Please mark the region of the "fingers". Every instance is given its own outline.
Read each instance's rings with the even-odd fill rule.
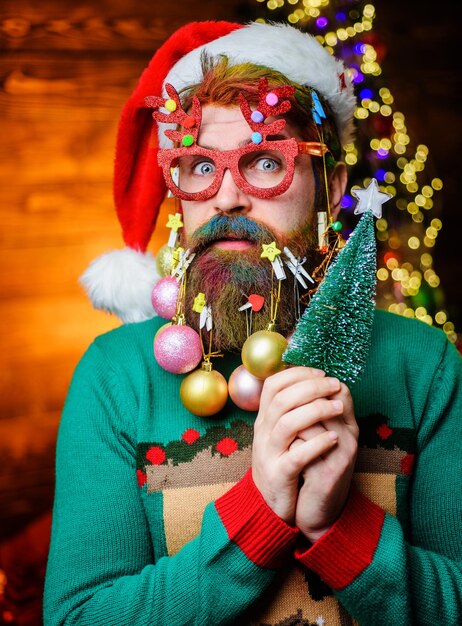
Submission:
[[[336,416],[341,416],[343,409],[343,403],[338,400],[332,400],[324,398],[319,398],[283,414],[275,423],[274,426],[268,433],[268,444],[274,452],[278,453],[289,447],[290,445],[297,436],[302,438],[301,433],[306,430],[311,428],[316,424],[322,422],[327,421]],[[321,429],[327,430],[322,424]]]
[[[323,432],[306,441],[299,439],[293,442],[288,451],[281,462],[282,468],[289,476],[295,477],[299,475],[305,467],[319,458],[331,450],[337,445],[338,437],[336,431],[323,431]]]

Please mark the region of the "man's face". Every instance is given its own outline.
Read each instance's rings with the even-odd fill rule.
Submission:
[[[262,224],[284,239],[292,232],[300,231],[312,218],[315,192],[314,179],[310,155],[298,155],[295,160],[295,168],[293,180],[288,190],[279,196],[266,199],[257,198],[242,191],[235,183],[230,171],[226,169],[220,188],[212,198],[204,201],[182,201],[184,217],[184,233],[187,240],[198,227],[203,225],[216,215],[236,216],[241,215]],[[198,142],[200,146],[220,151],[236,149],[249,142],[252,131],[245,120],[239,107],[226,108],[218,106],[207,105],[202,108],[202,119]],[[247,240],[218,240],[213,246],[225,250],[244,250],[251,245]],[[294,137],[301,140],[292,127],[287,123],[281,134],[286,138]]]

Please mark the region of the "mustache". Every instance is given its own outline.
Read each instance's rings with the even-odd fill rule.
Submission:
[[[265,226],[254,221],[242,215],[234,216],[220,215],[216,215],[208,222],[199,227],[192,235],[188,243],[188,247],[194,252],[199,253],[212,243],[221,239],[232,238],[246,240],[256,244],[261,244],[270,242],[276,239],[276,235],[269,229]]]

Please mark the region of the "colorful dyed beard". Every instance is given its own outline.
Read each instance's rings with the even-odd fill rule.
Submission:
[[[309,271],[312,266],[309,259],[315,247],[313,236],[313,228],[307,225],[291,235],[282,238],[263,225],[241,215],[235,217],[217,216],[198,229],[186,243],[187,247],[196,252],[196,256],[188,272],[186,296],[186,316],[188,324],[198,330],[199,315],[191,310],[195,296],[200,292],[204,293],[208,304],[212,306],[213,320],[213,349],[224,351],[240,351],[247,336],[246,312],[238,311],[250,294],[259,294],[265,298],[264,307],[258,312],[252,313],[252,332],[266,328],[270,320],[270,306],[272,282],[272,268],[268,259],[261,259],[262,244],[276,241],[278,248],[282,250],[286,244],[295,256],[308,258],[306,266]],[[277,318],[277,331],[286,336],[292,332],[296,321],[294,282],[292,274],[287,270],[287,278],[282,283],[281,297]],[[226,250],[214,247],[212,243],[229,238],[251,241],[252,246],[242,250]],[[278,286],[275,280],[273,287]]]

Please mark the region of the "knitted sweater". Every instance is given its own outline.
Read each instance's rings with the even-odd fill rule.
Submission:
[[[127,325],[96,339],[77,367],[62,418],[58,440],[56,500],[45,594],[45,625],[72,624],[99,626],[203,624],[361,625],[462,624],[462,501],[460,497],[462,422],[462,370],[460,356],[442,333],[419,322],[378,311],[375,317],[372,346],[363,376],[351,389],[360,430],[359,451],[352,490],[344,511],[333,527],[312,546],[303,541],[298,530],[287,525],[268,508],[251,479],[250,465],[254,414],[241,411],[230,402],[216,418],[198,418],[187,412],[178,398],[182,377],[167,373],[157,365],[152,353],[153,336],[163,320]],[[217,367],[227,376],[240,362],[230,354]]]

